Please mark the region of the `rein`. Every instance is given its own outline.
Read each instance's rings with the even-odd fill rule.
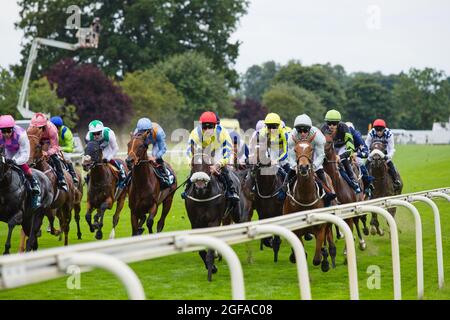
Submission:
[[[257,175],[255,175],[255,185],[258,196],[263,199],[269,199],[274,197],[277,196],[282,189],[286,183],[288,177],[287,173],[280,187],[275,190],[271,195],[263,195],[260,193],[259,186],[257,178]],[[276,179],[275,179],[272,185],[273,186],[275,185],[276,181]]]
[[[317,183],[315,183],[316,187],[316,198],[313,202],[309,203],[302,203],[296,200],[292,193],[291,194],[289,183],[288,186],[287,195],[289,196],[294,203],[303,207],[308,207],[312,206],[325,196],[325,192],[324,189],[321,195],[320,192],[319,187]],[[293,191],[294,193],[297,185],[297,181],[296,181],[293,188]]]

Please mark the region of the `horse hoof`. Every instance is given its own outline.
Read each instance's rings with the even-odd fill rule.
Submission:
[[[214,265],[212,267],[212,274],[216,274],[218,271],[217,267]]]
[[[291,263],[296,263],[296,259],[294,253],[291,253],[289,259]]]
[[[92,234],[95,230],[95,228],[92,224],[90,227],[90,231]]]
[[[82,235],[80,232],[78,235],[77,233],[78,240],[82,240]]]
[[[369,231],[368,228],[363,228],[363,231],[364,235],[368,236],[369,235]]]
[[[377,229],[373,226],[371,226],[370,231],[371,236],[372,235],[376,235],[377,233]]]
[[[314,260],[313,258],[313,265],[315,266],[317,266],[322,263],[321,262],[320,260]]]
[[[360,242],[359,244],[359,248],[362,252],[363,251],[365,250],[367,246],[365,242]]]
[[[346,265],[347,265],[347,259],[345,257],[343,264]]]
[[[142,235],[144,231],[144,229],[142,228],[138,228],[138,232],[137,233],[138,235]]]
[[[97,231],[95,237],[97,240],[101,240],[103,236],[102,232],[101,231]]]
[[[384,230],[380,229],[378,232],[379,237],[380,236],[384,236],[385,233]]]
[[[328,272],[330,268],[329,266],[329,262],[325,260],[326,261],[322,261],[321,268],[322,272]]]

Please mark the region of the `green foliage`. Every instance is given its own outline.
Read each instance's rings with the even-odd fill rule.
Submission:
[[[85,49],[72,52],[54,48],[42,47],[34,71],[38,74],[66,56],[77,57],[79,61],[93,63],[101,67],[106,74],[120,77],[129,72],[146,69],[166,57],[171,55],[188,51],[193,49],[202,53],[213,61],[214,68],[224,73],[228,81],[237,87],[237,73],[228,66],[234,64],[238,55],[239,41],[230,41],[231,34],[236,30],[238,21],[247,12],[248,0],[211,1],[205,0],[136,0],[132,1],[80,0],[76,1],[68,0],[19,0],[18,3],[21,8],[19,22],[15,25],[24,32],[25,39],[28,43],[22,51],[22,64],[17,68],[18,74],[23,74],[30,47],[31,40],[36,37],[50,38],[75,43],[75,30],[65,30],[68,15],[65,10],[71,5],[78,5],[82,11],[81,23],[83,27],[89,26],[94,17],[100,17],[102,26],[98,49]]]
[[[19,114],[16,108],[19,96],[20,89],[21,85],[21,81],[13,76],[13,74],[6,69],[0,68],[0,114],[10,114],[16,118],[20,115]]]
[[[344,92],[336,79],[326,70],[321,66],[317,65],[311,66],[302,66],[300,62],[296,61],[290,61],[287,65],[282,67],[275,77],[275,82],[289,82],[297,85],[307,90],[314,92],[320,98],[323,105],[328,109],[341,109],[345,101],[345,97]]]
[[[258,101],[261,101],[264,93],[269,87],[276,74],[280,70],[280,65],[271,60],[260,65],[254,65],[248,68],[242,79],[243,87],[243,92],[246,98]]]
[[[360,130],[364,135],[367,129],[369,124],[373,122],[376,118],[385,118],[390,127],[396,127],[397,123],[396,119],[397,115],[393,108],[391,92],[380,84],[375,76],[368,74],[359,74],[351,79],[346,91],[347,101],[344,107],[344,121],[351,121],[359,131]]]
[[[134,116],[130,123],[133,129],[139,118],[148,117],[153,121],[158,122],[166,130],[172,130],[182,125],[174,115],[179,114],[185,103],[182,95],[177,91],[175,87],[164,75],[153,70],[146,70],[144,71],[137,71],[133,73],[128,73],[120,84],[124,91],[131,99],[132,106],[134,111]]]
[[[285,121],[287,125],[292,127],[296,116],[305,113],[309,115],[313,121],[313,123],[319,123],[323,118],[325,111],[326,111],[320,100],[314,93],[290,83],[278,83],[265,92],[263,99],[263,104],[268,108],[269,112],[274,112],[279,114],[281,118]]]
[[[220,117],[232,116],[234,111],[224,76],[220,73],[214,70],[213,65],[211,60],[198,53],[192,52],[188,52],[183,54],[173,56],[155,66],[153,71],[163,73],[175,87],[184,97],[185,103],[179,110],[178,116],[179,120],[189,128],[194,121],[198,120],[199,115],[204,111],[209,110],[217,112]]]
[[[433,122],[444,121],[448,120],[450,112],[450,85],[442,71],[427,68],[423,70],[411,69],[408,74],[402,74],[399,83],[395,85],[393,92],[395,110],[399,113],[399,127],[406,129],[431,129]]]

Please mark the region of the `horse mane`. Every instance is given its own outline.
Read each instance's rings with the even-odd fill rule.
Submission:
[[[89,141],[86,145],[85,150],[85,154],[89,154],[90,155],[99,151],[100,149],[100,144],[96,141]]]

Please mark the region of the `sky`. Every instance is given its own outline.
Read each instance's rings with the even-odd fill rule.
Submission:
[[[340,64],[349,72],[363,71],[368,72],[380,71],[386,74],[408,71],[412,67],[419,68],[430,67],[450,73],[450,1],[443,0],[276,0],[251,0],[247,15],[242,18],[232,39],[241,41],[240,54],[234,67],[242,74],[250,66],[272,60],[284,64],[292,59],[300,60],[304,64],[325,63]],[[0,67],[19,62],[22,32],[14,29],[14,23],[18,20],[19,8],[14,0],[2,0],[2,9],[0,13]]]

